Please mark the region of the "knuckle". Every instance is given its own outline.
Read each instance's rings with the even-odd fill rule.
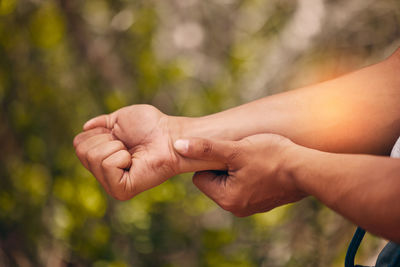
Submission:
[[[79,146],[79,144],[76,148],[76,153],[79,158],[83,157],[84,155],[85,157],[86,152],[83,146]]]
[[[232,162],[240,156],[241,152],[239,144],[236,142],[235,142],[232,147],[232,149],[227,157],[228,161],[231,162]]]
[[[213,146],[211,142],[207,141],[203,141],[205,142],[202,142],[202,153],[205,154],[211,154],[213,150]]]

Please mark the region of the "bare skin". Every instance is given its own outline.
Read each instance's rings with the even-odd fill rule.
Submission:
[[[284,161],[288,156],[288,149],[295,144],[288,139],[274,134],[257,134],[238,141],[220,141],[197,138],[192,138],[188,140],[176,140],[174,147],[183,156],[187,158],[198,159],[210,162],[219,162],[225,166],[225,171],[197,171],[193,177],[193,183],[204,193],[224,209],[240,217],[248,216],[255,213],[268,211],[278,206],[299,200],[307,195],[298,189],[295,183],[290,178]]]
[[[371,232],[400,243],[400,204],[398,200],[400,189],[400,160],[368,155],[358,155],[338,154],[318,151],[300,146],[281,136],[270,134],[260,134],[244,138],[239,141],[219,141],[196,138],[176,141],[175,148],[185,157],[213,162],[218,161],[226,165],[227,172],[204,171],[196,172],[193,178],[193,183],[204,193],[224,209],[229,211],[238,216],[247,216],[255,213],[264,212],[284,204],[297,201],[308,195],[313,195],[329,207]]]
[[[159,112],[156,108],[146,105],[137,105],[126,107],[108,115],[102,115],[91,120],[84,125],[84,132],[75,137],[74,144],[78,157],[113,197],[121,200],[125,200],[161,183],[178,173],[209,170],[226,170],[227,166],[218,160],[212,161],[184,157],[174,150],[173,145],[178,138],[199,137],[217,140],[239,140],[256,134],[269,133],[285,136],[297,144],[310,148],[328,152],[343,153],[362,153],[387,155],[400,133],[400,74],[400,50],[392,56],[379,63],[327,82],[268,97],[222,112],[199,118],[172,117]],[[317,174],[322,170],[331,172],[333,181],[340,175],[349,186],[353,180],[353,165],[333,164],[334,168],[328,168],[330,162],[327,160],[315,166],[315,175],[296,175],[299,180],[302,176],[305,181],[297,186],[302,196],[311,194],[356,223],[369,216],[376,216],[376,212],[367,213],[368,208],[354,213],[356,205],[385,205],[379,199],[382,195],[373,194],[366,198],[346,200],[360,202],[358,204],[336,201],[334,196],[340,196],[346,189],[336,183],[325,181],[320,187],[316,185],[322,181]],[[385,230],[372,223],[365,226],[367,230],[387,236]],[[399,188],[395,178],[385,180],[387,186],[398,192]],[[365,183],[362,187],[365,193],[375,188],[375,183]],[[387,173],[396,170],[393,166],[383,171]],[[323,154],[325,158],[335,158],[334,154]],[[306,173],[314,171],[303,168],[298,168]],[[375,165],[376,170],[383,167],[387,164]],[[292,192],[294,201],[301,198]],[[393,164],[398,165],[398,160],[388,160]],[[387,197],[387,201],[398,201]],[[378,173],[373,179],[378,180]],[[359,214],[356,219],[352,214]],[[356,163],[363,164],[356,159]],[[350,169],[343,169],[346,165]]]
[[[136,105],[123,108],[109,115],[102,115],[87,122],[84,126],[84,131],[75,137],[74,144],[78,157],[84,166],[93,173],[108,193],[118,200],[128,200],[139,193],[158,185],[177,174],[196,170],[203,170],[210,167],[209,163],[182,158],[173,150],[173,142],[180,133],[179,123],[175,123],[173,117],[168,117],[150,105]],[[218,162],[211,166],[216,169],[224,168]],[[107,149],[113,145],[113,149]]]

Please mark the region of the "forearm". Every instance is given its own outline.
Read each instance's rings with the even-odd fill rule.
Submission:
[[[187,136],[200,136],[219,139],[236,140],[259,133],[276,133],[287,137],[295,142],[304,146],[330,152],[362,153],[387,154],[400,132],[400,110],[398,105],[400,97],[400,61],[397,55],[380,63],[330,81],[280,94],[271,96],[215,114],[199,118],[186,118],[183,128],[183,134]]]
[[[371,232],[400,243],[400,204],[399,200],[400,180],[400,160],[375,156],[334,154],[298,147],[296,152],[292,156],[288,165],[289,175],[300,190],[315,197],[332,209],[336,211],[356,224]]]

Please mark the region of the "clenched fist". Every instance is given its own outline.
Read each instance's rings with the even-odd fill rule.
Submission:
[[[190,171],[203,170],[210,167],[210,163],[199,160],[192,160],[183,158],[172,148],[177,135],[181,137],[183,124],[190,119],[167,116],[152,106],[146,105],[135,105],[126,107],[107,115],[102,115],[89,120],[84,126],[84,131],[75,137],[74,144],[78,158],[87,169],[91,171],[107,192],[115,198],[121,200],[128,200],[139,193],[158,185],[177,174]],[[213,169],[222,169],[221,163],[212,164]]]

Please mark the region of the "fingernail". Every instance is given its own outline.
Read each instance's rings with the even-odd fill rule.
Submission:
[[[178,139],[180,140],[176,140],[174,144],[174,148],[179,152],[182,153],[186,153],[188,150],[189,146],[189,142],[188,140]]]

